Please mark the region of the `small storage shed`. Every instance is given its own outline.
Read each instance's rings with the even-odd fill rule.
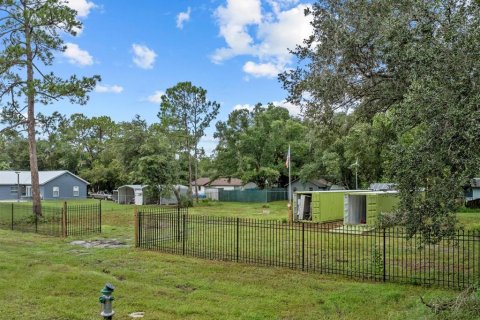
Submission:
[[[159,202],[159,204],[164,205],[174,205],[178,204],[177,198],[173,192],[170,193],[172,194],[165,196],[161,196]],[[188,193],[188,187],[183,185],[175,185],[174,187],[178,192],[181,195],[186,196]]]
[[[143,205],[155,203],[155,204],[168,205],[176,205],[178,202],[173,191],[171,194],[162,196],[158,199],[154,198],[154,199],[148,197],[145,191],[145,189],[149,186],[145,185],[125,185],[118,188],[118,204],[128,204]],[[188,191],[188,187],[183,185],[174,185],[175,189],[182,195],[187,195]]]
[[[399,202],[398,191],[387,191],[383,192],[379,191],[370,191],[368,192],[346,193],[344,196],[344,224],[374,224],[376,221],[378,216],[382,213],[390,212],[395,209]]]
[[[148,186],[144,185],[125,185],[118,188],[118,203],[121,204],[129,204],[142,205],[147,203],[147,199],[144,198],[144,189]]]
[[[293,196],[293,200],[294,220],[309,220],[318,222],[322,222],[336,220],[342,220],[344,217],[344,197],[346,193],[367,192],[367,190],[334,190],[330,191],[307,191],[295,192]]]
[[[324,179],[314,179],[306,181],[302,181],[299,179],[295,179],[291,184],[291,189],[293,192],[312,191],[324,191],[329,190],[329,189],[332,184]],[[287,185],[287,189],[289,187],[288,183]]]

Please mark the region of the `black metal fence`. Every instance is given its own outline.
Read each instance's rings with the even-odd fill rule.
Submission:
[[[338,224],[298,223],[286,223],[278,221],[202,216],[191,216],[175,210],[169,212],[141,209],[137,214],[136,245],[141,248],[216,260],[233,261],[258,265],[286,267],[299,270],[331,274],[339,274],[354,278],[369,279],[375,281],[407,283],[428,286],[432,285],[453,288],[463,288],[477,283],[480,275],[480,233],[472,231],[458,231],[454,238],[434,245],[424,245],[420,237],[408,238],[401,228],[382,229],[354,226],[342,226]]]
[[[42,216],[33,215],[32,204],[28,203],[0,203],[0,229],[7,229],[20,231],[37,233],[46,235],[62,237],[71,236],[77,236],[97,233],[101,233],[101,204],[78,205],[68,206],[66,202],[62,206],[48,205],[42,204]]]

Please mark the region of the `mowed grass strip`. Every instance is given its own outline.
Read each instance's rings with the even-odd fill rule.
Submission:
[[[457,292],[400,285],[358,282],[339,277],[305,273],[281,268],[259,267],[190,258],[135,249],[131,247],[118,249],[87,249],[69,244],[73,239],[64,240],[32,234],[0,230],[0,314],[10,319],[98,319],[100,310],[98,302],[99,291],[107,281],[116,285],[114,308],[117,313],[114,319],[130,319],[127,314],[138,311],[146,312],[145,319],[405,319],[418,319],[432,316],[430,311],[421,304],[419,297],[453,297]],[[116,226],[106,226],[104,236],[121,235]],[[124,233],[124,239],[131,245],[131,239]]]
[[[237,217],[275,220],[288,219],[287,201],[278,201],[267,203],[250,203],[228,202],[222,202],[207,200],[201,200],[197,204],[194,199],[194,206],[189,209],[189,214],[200,215],[205,215],[223,217]],[[116,213],[133,214],[135,205],[121,205],[111,201],[101,201],[103,213],[116,212]],[[68,200],[67,203],[72,206],[77,205],[98,204],[100,200],[90,199],[81,199],[77,200]],[[64,202],[60,200],[49,200],[42,203],[47,206],[61,206]]]

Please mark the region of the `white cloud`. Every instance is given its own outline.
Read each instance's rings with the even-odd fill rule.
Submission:
[[[285,101],[287,100],[283,100],[281,101],[272,101],[271,103],[276,106],[286,108],[291,116],[301,116],[301,110],[300,106],[292,104],[292,103]],[[238,104],[233,107],[233,110],[240,110],[245,109],[251,112],[255,109],[255,105],[247,104]],[[262,106],[267,107],[267,103]]]
[[[139,67],[143,69],[152,69],[157,55],[154,51],[143,45],[135,44],[133,44],[132,47],[134,56],[133,57],[133,62]]]
[[[249,61],[244,64],[243,69],[244,72],[255,77],[265,77],[272,78],[276,77],[279,73],[283,71],[283,68],[277,66],[272,63],[257,63],[250,61]]]
[[[287,69],[292,57],[288,49],[293,49],[311,35],[313,30],[310,24],[311,18],[304,15],[304,10],[309,6],[304,4],[298,4],[298,0],[264,0],[268,5],[263,6],[263,12],[260,0],[227,0],[226,6],[219,6],[215,12],[215,16],[219,25],[219,32],[228,46],[216,49],[211,58],[213,63],[220,63],[230,58],[241,55],[246,55],[258,59],[258,61],[249,61],[244,65],[243,70],[256,77],[274,77],[273,73],[277,74]]]
[[[77,11],[77,13],[78,17],[82,18],[86,18],[89,14],[92,9],[96,7],[97,7],[97,5],[87,0],[65,0],[66,4],[71,8]]]
[[[291,103],[286,101],[287,100],[283,100],[281,101],[273,101],[272,103],[273,105],[285,108],[288,110],[290,115],[293,116],[301,116],[301,108],[299,105],[295,105]]]
[[[252,48],[254,41],[248,32],[248,26],[261,24],[262,17],[260,0],[227,0],[227,5],[218,7],[215,12],[215,16],[217,19],[220,26],[220,34],[225,40],[228,46],[227,48],[221,48],[216,50],[212,57],[213,62],[219,63],[227,59],[240,54],[253,54],[254,52],[253,48]]]
[[[249,111],[250,112],[252,112],[255,106],[254,105],[246,104],[238,104],[234,106],[233,110],[240,110],[245,109]]]
[[[123,92],[124,88],[122,86],[116,85],[108,85],[102,86],[104,85],[97,84],[95,88],[95,92],[100,93],[113,93],[118,94],[122,92]]]
[[[303,40],[309,37],[313,30],[309,20],[304,15],[304,10],[308,7],[302,4],[289,10],[279,12],[276,16],[276,21],[262,24],[259,27],[257,36],[260,41],[258,48],[258,56],[263,57],[274,56],[280,63],[287,62],[291,59],[291,56],[287,49],[295,49],[296,45],[302,44]]]
[[[81,66],[85,66],[92,65],[93,63],[93,58],[88,52],[88,51],[80,49],[80,48],[77,44],[71,43],[66,43],[66,49],[63,53],[64,56],[68,58],[68,61],[72,64],[80,65]]]
[[[213,137],[213,133],[208,133],[200,139],[199,143],[199,147],[204,149],[206,155],[211,155],[215,149],[218,143],[218,139],[217,139]]]
[[[89,15],[90,11],[98,6],[92,2],[87,0],[64,0],[66,5],[72,9],[76,10],[77,12],[77,17],[80,18],[85,18]],[[76,33],[76,35],[80,35],[83,31],[83,25],[82,28],[74,27],[73,29]]]
[[[164,92],[159,90],[156,90],[154,94],[147,97],[147,101],[156,104],[160,104],[161,102],[161,98],[164,94]]]
[[[186,12],[180,12],[177,16],[176,25],[178,29],[183,29],[183,27],[184,23],[189,21],[190,19],[191,8],[189,6]]]

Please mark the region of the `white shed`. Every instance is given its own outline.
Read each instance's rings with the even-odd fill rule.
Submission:
[[[168,196],[161,196],[160,199],[159,204],[164,205],[174,205],[178,204],[177,198],[176,197],[174,193],[173,192]],[[175,185],[174,188],[178,191],[180,195],[182,195],[186,196],[188,193],[188,187],[183,185]]]
[[[148,186],[144,185],[125,185],[118,188],[118,203],[121,204],[129,204],[142,205],[147,203],[146,199],[144,199],[144,189]]]
[[[176,198],[173,192],[167,196],[162,196],[158,199],[152,199],[147,196],[145,189],[149,186],[145,185],[125,185],[118,188],[118,204],[128,204],[143,205],[150,204],[154,203],[164,205],[175,205],[178,203]],[[188,191],[188,187],[183,185],[174,185],[175,189],[182,195],[187,195]]]

